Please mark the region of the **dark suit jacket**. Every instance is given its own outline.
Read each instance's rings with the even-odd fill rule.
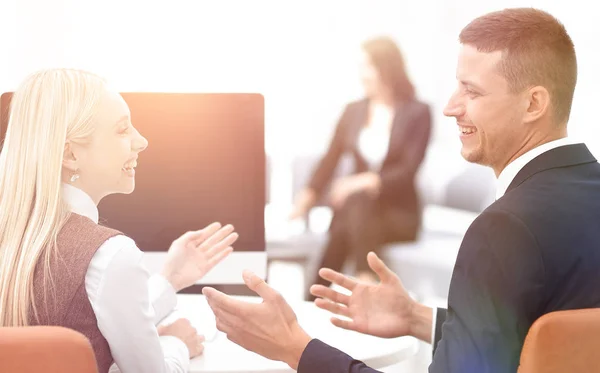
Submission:
[[[381,181],[381,190],[380,197],[386,202],[399,205],[409,210],[418,210],[418,201],[414,181],[415,175],[423,160],[430,136],[431,128],[431,113],[428,105],[415,100],[406,102],[398,102],[391,130],[388,152],[382,165],[380,173]],[[342,155],[351,153],[355,161],[355,173],[368,171],[368,166],[358,149],[358,139],[361,130],[368,120],[369,100],[364,99],[347,105],[338,123],[328,150],[317,166],[309,183],[309,187],[315,190],[316,194],[320,197],[329,183]]]
[[[516,372],[524,339],[533,322],[546,313],[563,310],[600,307],[600,166],[584,144],[559,147],[542,154],[527,164],[515,177],[504,196],[487,208],[473,223],[466,233],[458,255],[449,291],[449,307],[444,321],[444,310],[438,314],[438,325],[442,325],[441,339],[437,345],[429,372],[469,373],[473,372],[500,373]],[[374,372],[363,364],[317,340],[313,340],[303,354],[298,372]]]

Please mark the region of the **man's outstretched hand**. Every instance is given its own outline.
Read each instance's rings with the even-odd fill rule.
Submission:
[[[296,370],[302,354],[311,339],[305,331],[300,327],[295,313],[280,294],[269,286],[260,278],[249,271],[245,271],[243,277],[246,285],[263,299],[263,303],[249,303],[231,297],[212,288],[203,287],[203,293],[215,315],[217,329],[226,334],[228,339],[246,349],[252,351],[272,360],[283,361]]]
[[[369,253],[367,257],[369,265],[379,278],[380,282],[375,284],[359,282],[338,272],[325,268],[319,270],[319,276],[352,292],[350,296],[321,285],[313,285],[309,291],[316,297],[315,303],[318,307],[349,319],[345,320],[332,316],[331,322],[338,327],[385,338],[393,338],[402,336],[411,335],[428,342],[431,340],[432,310],[418,303],[411,298],[397,275],[390,270],[374,253]]]

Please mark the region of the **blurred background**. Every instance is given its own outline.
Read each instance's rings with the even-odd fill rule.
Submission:
[[[265,96],[265,144],[267,156],[268,192],[265,218],[270,283],[290,298],[302,298],[318,264],[332,212],[325,202],[312,210],[308,220],[291,221],[287,220],[295,197],[306,183],[315,164],[327,149],[341,114],[348,102],[362,98],[364,93],[359,76],[361,44],[364,40],[379,36],[391,37],[399,46],[418,99],[430,105],[432,116],[431,139],[416,182],[425,207],[421,231],[416,242],[392,245],[385,253],[385,260],[399,275],[416,298],[432,305],[444,305],[453,264],[464,231],[481,210],[494,199],[495,179],[491,170],[466,163],[460,156],[460,143],[454,119],[443,117],[442,110],[456,86],[455,75],[459,31],[471,20],[484,13],[509,7],[533,6],[548,11],[564,23],[575,44],[579,70],[578,81],[569,128],[569,136],[586,142],[593,154],[600,155],[600,132],[594,107],[600,102],[600,47],[600,27],[592,3],[581,0],[426,0],[407,2],[390,0],[218,1],[183,0],[165,1],[106,0],[0,0],[0,30],[2,49],[0,53],[0,92],[11,91],[30,72],[47,67],[71,67],[89,70],[106,77],[118,91],[207,92],[258,92]],[[388,371],[426,371],[428,353],[423,345],[418,357]]]
[[[456,150],[459,144],[453,120],[443,118],[442,109],[455,85],[454,77],[459,31],[472,19],[486,12],[514,6],[533,6],[549,11],[565,24],[575,43],[579,64],[579,76],[569,134],[585,139],[594,152],[600,148],[599,127],[593,124],[595,104],[600,101],[600,91],[595,88],[600,80],[600,51],[597,46],[600,29],[591,3],[580,0],[567,1],[553,0],[424,0],[413,2],[382,0],[277,1],[273,0],[238,1],[234,0],[208,1],[189,0],[163,1],[0,0],[0,33],[3,37],[0,65],[0,91],[12,90],[28,73],[41,68],[63,66],[88,69],[106,77],[121,91],[153,91],[260,92],[266,97],[266,145],[269,156],[276,160],[271,200],[286,202],[291,199],[291,187],[283,165],[298,154],[323,152],[343,107],[350,100],[361,97],[362,89],[358,75],[358,55],[361,40],[384,34],[393,37],[401,49],[419,98],[432,105],[435,129],[432,143],[449,149],[446,156],[460,158]]]

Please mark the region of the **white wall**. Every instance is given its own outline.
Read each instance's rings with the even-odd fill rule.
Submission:
[[[435,142],[453,149],[449,152],[458,158],[456,129],[452,121],[443,117],[441,111],[454,86],[454,73],[459,31],[469,20],[485,12],[511,6],[538,6],[551,12],[565,23],[575,42],[579,59],[580,74],[572,118],[571,133],[586,140],[596,154],[600,148],[594,108],[600,101],[600,92],[595,88],[600,82],[600,53],[597,47],[600,34],[600,24],[593,19],[592,3],[581,0],[562,1],[556,0],[519,1],[515,0],[426,0],[405,2],[394,0],[307,0],[303,1],[261,0],[217,1],[187,0],[165,1],[110,0],[106,1],[77,0],[0,0],[0,33],[3,37],[0,64],[0,91],[12,90],[27,73],[44,67],[64,66],[88,69],[110,78],[118,90],[213,91],[259,91],[267,97],[267,149],[276,160],[275,199],[288,199],[286,162],[294,153],[323,151],[343,104],[361,94],[357,78],[355,57],[360,40],[376,34],[389,34],[396,38],[406,57],[409,71],[423,100],[432,104],[435,111]]]

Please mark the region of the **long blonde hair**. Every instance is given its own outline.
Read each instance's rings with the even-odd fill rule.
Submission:
[[[96,75],[78,70],[52,69],[38,72],[27,77],[12,97],[8,127],[0,156],[0,326],[25,326],[30,324],[32,310],[36,318],[38,313],[34,300],[34,277],[36,265],[43,260],[47,265],[56,250],[57,235],[69,216],[69,207],[63,199],[61,190],[65,145],[67,141],[86,144],[94,130],[94,119],[100,99],[106,89],[105,81]],[[46,264],[42,286],[46,288],[52,277]]]

